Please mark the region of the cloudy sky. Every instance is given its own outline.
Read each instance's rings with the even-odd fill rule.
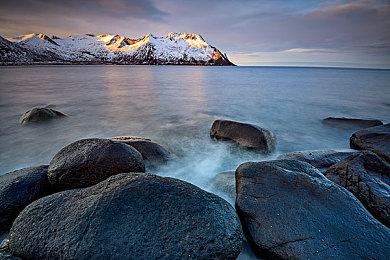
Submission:
[[[35,32],[61,36],[72,34],[99,33],[121,34],[134,38],[150,33],[157,36],[165,35],[169,31],[199,33],[210,43],[226,53],[231,60],[240,65],[272,65],[317,66],[374,67],[390,68],[390,0],[359,0],[355,1],[341,0],[240,0],[159,0],[95,0],[49,0],[0,0],[0,35],[8,37]]]

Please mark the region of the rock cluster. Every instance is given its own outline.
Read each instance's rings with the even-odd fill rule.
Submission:
[[[390,248],[390,230],[373,218],[355,197],[351,193],[324,177],[319,171],[309,164],[293,160],[278,160],[256,163],[245,163],[239,166],[236,171],[237,192],[236,207],[247,238],[258,255],[279,259],[322,259],[335,258],[350,259],[358,256],[365,259],[387,259]]]
[[[390,250],[390,156],[390,128],[388,124],[358,131],[351,136],[350,145],[354,150],[318,150],[291,152],[279,156],[277,160],[243,163],[233,172],[219,173],[210,183],[211,187],[235,200],[236,210],[225,200],[186,182],[145,172],[145,165],[153,169],[170,162],[172,155],[167,149],[148,139],[125,136],[108,139],[82,139],[68,145],[59,151],[47,166],[22,169],[0,177],[0,237],[2,241],[0,248],[0,258],[15,259],[19,257],[23,259],[159,259],[235,259],[242,252],[244,236],[257,257],[269,259],[328,259],[332,258],[351,259],[388,259]],[[255,152],[270,153],[275,149],[276,139],[270,131],[251,124],[216,119],[210,131],[211,138],[232,141]]]

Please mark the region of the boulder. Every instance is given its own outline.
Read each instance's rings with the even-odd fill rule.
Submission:
[[[89,188],[63,191],[41,199],[28,206],[16,219],[10,232],[10,249],[12,254],[27,259],[145,259],[235,259],[241,251],[243,237],[241,227],[234,208],[228,202],[217,196],[181,180],[144,173],[125,173],[113,176],[98,184]]]
[[[236,208],[247,238],[257,255],[270,258],[283,259],[353,259],[357,257],[365,259],[387,259],[390,251],[390,230],[375,219],[351,193],[326,178],[317,169],[306,163],[294,160],[277,160],[262,162],[241,164],[236,171],[236,183],[237,187]]]
[[[327,178],[345,188],[358,198],[361,202],[372,214],[376,218],[389,228],[390,226],[390,164],[372,152],[363,152],[359,154],[350,156],[344,160],[332,166],[325,174]]]
[[[343,150],[311,150],[292,152],[280,155],[277,159],[285,159],[296,160],[306,162],[310,164],[318,169],[322,172],[325,172],[328,168],[337,163],[341,161],[347,157],[353,154],[357,154],[360,152],[355,150],[349,149]]]
[[[47,172],[48,166],[46,165],[41,166],[21,169],[0,176],[0,230],[9,230],[14,220],[21,211],[30,203],[50,193],[50,184],[48,181]]]
[[[229,171],[227,172],[223,172],[219,173],[212,179],[211,186],[212,189],[222,192],[228,195],[229,197],[234,199],[236,194],[235,181],[235,172],[233,171]]]
[[[350,118],[340,117],[342,118],[334,117],[329,117],[322,120],[323,123],[334,126],[344,128],[356,127],[363,128],[373,127],[376,126],[383,125],[383,122],[379,120],[371,119],[360,119]]]
[[[66,115],[61,112],[55,110],[47,107],[37,107],[30,110],[29,110],[22,115],[19,120],[19,123],[23,125],[33,122],[38,122],[45,121],[57,118],[66,117],[68,117]]]
[[[145,168],[141,154],[131,146],[106,139],[83,139],[70,144],[59,151],[51,161],[48,170],[48,177],[51,184],[59,190],[86,187],[96,184],[115,174],[126,172],[144,172]]]
[[[384,125],[365,129],[355,132],[350,138],[350,146],[352,149],[363,150],[367,150],[371,151],[375,153],[386,160],[386,161],[390,163],[390,124],[386,124]]]
[[[272,152],[275,148],[276,141],[274,135],[271,131],[267,130],[255,125],[225,120],[215,120],[211,128],[210,134],[211,138],[215,139],[224,140],[230,140],[235,142],[244,147],[257,150],[266,153]]]
[[[171,157],[170,152],[160,145],[148,139],[140,137],[126,136],[120,136],[111,138],[111,140],[118,142],[124,143],[133,147],[142,155],[144,162],[147,166],[156,167],[167,163]]]

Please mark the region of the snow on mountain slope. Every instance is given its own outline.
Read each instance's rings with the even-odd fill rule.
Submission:
[[[199,34],[171,33],[164,37],[156,37],[150,34],[138,39],[133,39],[118,35],[105,34],[97,35],[78,35],[61,38],[53,36],[51,38],[43,34],[30,34],[16,37],[10,40],[15,48],[21,48],[41,55],[47,57],[45,61],[62,63],[103,63],[136,64],[177,64],[200,65],[233,65],[224,54],[214,47],[210,46]],[[21,59],[15,58],[14,63],[22,63],[27,61]],[[2,62],[8,62],[0,56]]]

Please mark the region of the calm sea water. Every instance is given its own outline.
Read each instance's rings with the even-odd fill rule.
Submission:
[[[148,137],[161,144],[177,155],[179,159],[154,173],[186,180],[207,190],[211,179],[219,172],[233,170],[242,162],[253,160],[267,160],[285,152],[308,149],[349,148],[349,137],[355,129],[341,129],[323,125],[320,120],[329,116],[339,116],[380,119],[386,122],[390,122],[390,71],[374,70],[298,68],[230,67],[145,66],[32,66],[28,67],[0,67],[0,174],[23,167],[48,163],[56,152],[66,145],[81,138],[98,137],[104,138],[120,135],[131,135]],[[221,118],[253,123],[271,130],[277,135],[277,151],[267,156],[242,150],[228,143],[210,141],[209,130],[213,120]],[[32,107],[49,105],[69,115],[68,119],[52,121],[48,123],[20,127],[18,120],[21,114]]]

